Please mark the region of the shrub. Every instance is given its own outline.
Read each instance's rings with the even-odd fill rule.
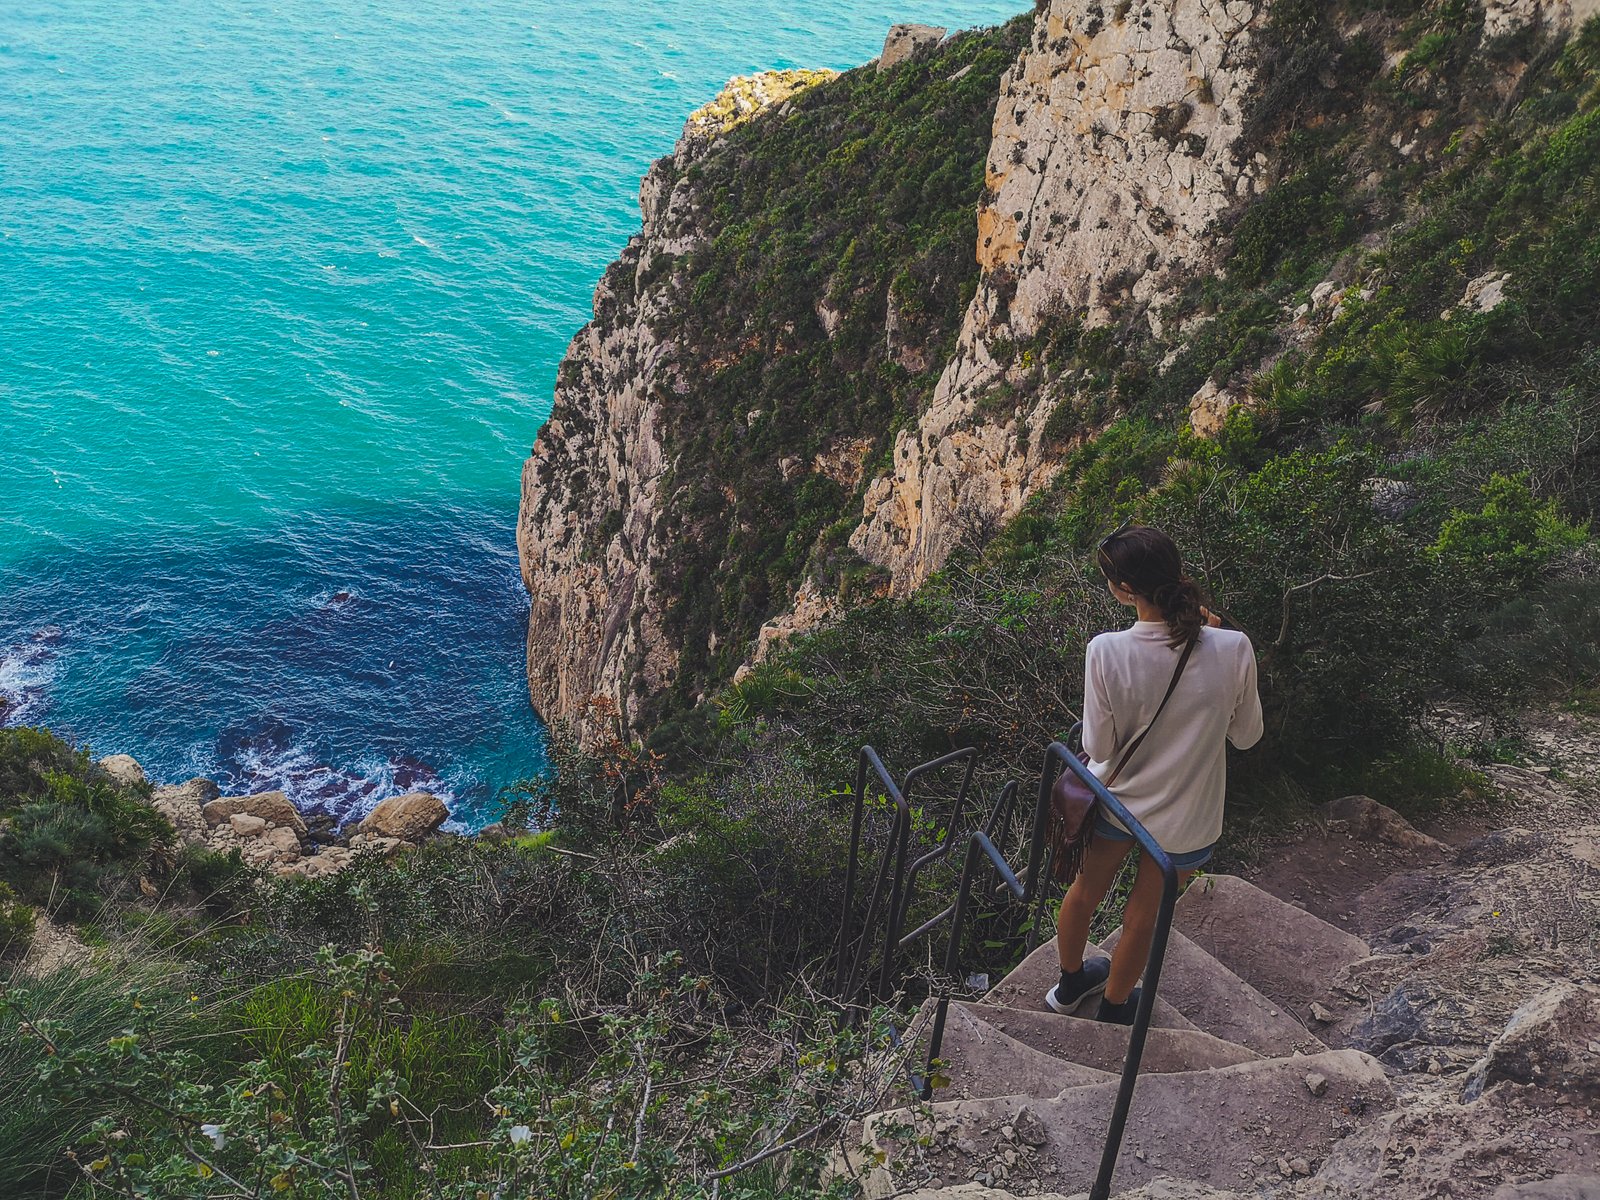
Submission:
[[[1554,500],[1537,501],[1528,488],[1526,477],[1497,474],[1482,488],[1483,505],[1475,511],[1456,511],[1444,521],[1432,549],[1436,557],[1460,577],[1464,588],[1487,598],[1503,596],[1529,583],[1558,554],[1584,545],[1588,539],[1587,523],[1577,526],[1560,515]]]
[[[72,747],[40,729],[0,730],[0,810],[12,814],[0,837],[0,878],[33,903],[56,902],[69,917],[89,915],[133,874],[147,866],[161,866],[175,837],[170,825],[147,801],[148,788],[121,787],[91,762],[87,752]],[[150,862],[153,850],[162,862]]]
[[[9,885],[0,882],[0,957],[19,956],[27,951],[35,932],[36,916],[34,909],[23,902]]]

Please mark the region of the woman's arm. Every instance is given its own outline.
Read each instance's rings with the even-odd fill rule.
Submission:
[[[1106,690],[1096,640],[1091,640],[1086,649],[1082,740],[1084,749],[1095,762],[1106,762],[1111,758],[1117,746],[1115,722]]]
[[[1243,640],[1244,678],[1229,724],[1227,738],[1237,749],[1247,749],[1259,742],[1264,729],[1262,708],[1257,685],[1257,665],[1253,648],[1247,640]]]

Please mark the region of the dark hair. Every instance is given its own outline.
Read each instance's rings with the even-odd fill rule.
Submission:
[[[1135,525],[1114,533],[1101,544],[1097,557],[1098,566],[1109,581],[1126,586],[1133,593],[1150,601],[1160,609],[1171,635],[1169,645],[1176,648],[1195,638],[1205,623],[1201,610],[1203,597],[1198,585],[1183,572],[1180,552],[1172,538],[1156,528]]]

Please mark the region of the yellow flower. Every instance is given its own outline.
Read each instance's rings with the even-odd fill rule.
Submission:
[[[110,1165],[110,1161],[108,1157],[103,1157],[90,1163],[88,1167],[89,1171],[97,1173],[103,1171]]]

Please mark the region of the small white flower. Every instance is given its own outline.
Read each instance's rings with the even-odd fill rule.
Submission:
[[[200,1132],[210,1139],[215,1150],[222,1150],[226,1143],[226,1138],[221,1125],[209,1123],[200,1125]]]
[[[510,1140],[514,1145],[526,1143],[531,1140],[531,1130],[529,1126],[525,1125],[515,1125],[509,1131]]]

